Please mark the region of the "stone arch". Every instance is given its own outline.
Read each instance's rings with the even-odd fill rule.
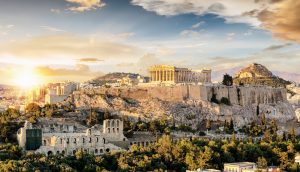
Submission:
[[[82,142],[85,143],[85,138],[82,138]]]
[[[117,127],[119,127],[119,123],[120,123],[118,119],[117,121]]]
[[[100,149],[100,153],[103,153],[103,149]]]
[[[65,155],[65,151],[63,149],[62,154]]]
[[[48,151],[47,154],[48,156],[53,155],[53,152],[52,151]]]
[[[46,140],[43,140],[43,145],[46,146],[47,142]]]
[[[117,128],[117,133],[119,133],[119,128]]]
[[[93,138],[89,137],[89,143],[92,143],[92,139]]]
[[[107,147],[106,152],[110,152],[110,149],[108,148]]]
[[[110,133],[110,128],[108,128],[108,133]]]
[[[77,154],[76,153],[76,150],[73,150],[73,155]]]
[[[60,152],[61,151],[57,150],[56,154],[60,154]]]
[[[124,139],[123,137],[123,141],[126,141],[125,137]]]
[[[105,140],[106,141],[104,137],[103,139],[103,143],[105,144]]]
[[[95,154],[98,154],[98,149],[95,149]]]
[[[115,127],[115,121],[113,119],[111,122],[111,127]]]
[[[97,136],[96,138],[96,142],[98,143],[99,142],[99,138]]]
[[[115,133],[115,128],[112,128],[113,133]]]

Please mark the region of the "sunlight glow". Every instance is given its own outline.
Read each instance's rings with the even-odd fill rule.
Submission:
[[[41,84],[41,77],[35,72],[33,68],[28,68],[29,67],[19,70],[15,73],[14,80],[14,84],[19,87],[24,89],[28,89],[33,88],[33,87],[38,85]]]

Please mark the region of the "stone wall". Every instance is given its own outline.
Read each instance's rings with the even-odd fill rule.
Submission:
[[[279,102],[287,102],[286,90],[283,88],[275,88],[260,86],[234,86],[212,85],[178,85],[176,86],[168,86],[146,87],[130,87],[108,88],[103,88],[96,90],[85,90],[86,92],[110,95],[120,97],[130,98],[138,100],[147,100],[152,98],[156,98],[164,101],[177,102],[183,101],[188,99],[197,100],[210,101],[215,93],[217,100],[221,100],[222,96],[228,99],[232,105],[238,105],[245,106],[263,104],[275,104]]]

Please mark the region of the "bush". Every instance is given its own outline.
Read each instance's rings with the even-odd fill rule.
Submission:
[[[211,102],[218,104],[219,104],[219,102],[216,97],[216,94],[213,94],[211,100]]]
[[[222,97],[221,100],[221,104],[230,105],[231,105],[230,100],[228,98],[224,97]]]
[[[199,134],[199,136],[205,136],[207,134],[203,131],[200,131]]]

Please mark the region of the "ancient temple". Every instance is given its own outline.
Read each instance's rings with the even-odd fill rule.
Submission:
[[[211,81],[211,69],[193,70],[186,68],[179,68],[174,66],[168,65],[156,65],[149,68],[149,73],[151,80],[151,82],[155,82],[159,83],[163,82],[164,83],[200,83],[198,82],[205,83],[210,83]]]

